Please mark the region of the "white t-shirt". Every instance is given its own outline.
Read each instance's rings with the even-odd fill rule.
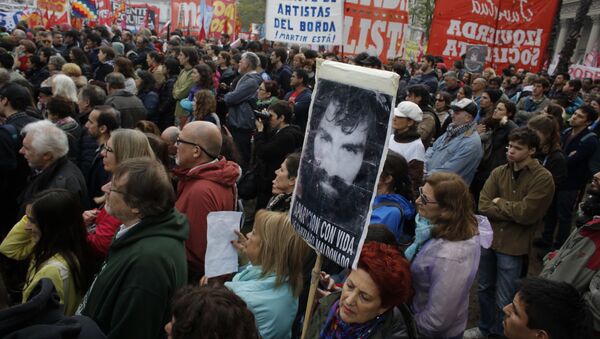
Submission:
[[[389,149],[403,156],[408,163],[412,160],[416,160],[424,162],[425,150],[424,146],[420,138],[408,143],[399,143],[394,140],[393,134],[390,139],[389,145]]]

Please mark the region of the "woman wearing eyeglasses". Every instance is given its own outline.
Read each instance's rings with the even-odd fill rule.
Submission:
[[[257,98],[256,109],[260,111],[266,109],[278,99],[280,89],[278,83],[272,80],[263,81],[263,82],[259,87],[257,91]]]
[[[155,160],[155,156],[145,134],[140,131],[131,129],[119,129],[112,132],[110,137],[107,142],[103,146],[101,152],[103,159],[104,169],[111,174],[121,162],[128,159],[140,157],[149,157]],[[121,224],[121,221],[110,215],[103,205],[100,209],[88,210],[83,213],[84,222],[88,230],[87,238],[90,245],[98,257],[104,258],[106,256],[113,237],[116,231]],[[104,203],[104,196],[97,199],[100,203]]]
[[[473,213],[473,202],[468,187],[461,177],[453,173],[437,172],[425,179],[425,185],[419,189],[420,195],[416,202],[418,210],[417,223],[417,233],[421,232],[421,240],[415,247],[407,249],[407,257],[412,258],[411,271],[415,293],[412,302],[412,307],[419,332],[425,337],[448,338],[461,338],[466,327],[468,315],[469,291],[478,269],[481,247],[489,248],[492,241],[492,233],[490,223],[485,217],[477,216]]]

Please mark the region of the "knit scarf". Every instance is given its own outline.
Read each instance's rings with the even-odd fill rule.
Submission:
[[[387,312],[380,315],[372,320],[362,324],[348,324],[341,319],[339,315],[339,299],[332,306],[328,314],[328,316],[324,326],[320,334],[320,339],[339,339],[346,338],[359,339],[368,338],[371,334],[385,319]]]
[[[454,125],[454,123],[450,124],[448,127],[446,136],[445,140],[446,144],[448,142],[455,137],[464,133],[467,131],[472,129],[475,125],[475,121],[472,121],[472,122],[460,125]]]

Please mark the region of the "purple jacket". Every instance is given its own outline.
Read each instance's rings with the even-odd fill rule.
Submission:
[[[492,242],[493,235],[490,223],[485,216],[477,216],[480,234],[463,241],[452,241],[436,238],[430,239],[420,250],[411,265],[411,271],[415,293],[412,303],[412,307],[419,332],[427,337],[450,337],[457,336],[465,330],[468,318],[469,291],[475,278],[479,264],[481,247],[489,248]]]

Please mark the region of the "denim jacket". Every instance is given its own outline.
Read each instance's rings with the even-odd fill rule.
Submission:
[[[483,156],[483,150],[481,140],[479,135],[474,128],[461,135],[457,136],[446,142],[446,138],[447,132],[440,136],[429,149],[425,152],[425,164],[426,176],[436,172],[452,172],[461,176],[467,184],[471,183],[480,162]]]

